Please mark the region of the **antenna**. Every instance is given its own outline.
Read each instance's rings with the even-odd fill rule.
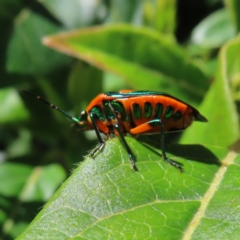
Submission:
[[[38,100],[39,100],[52,108],[60,112],[70,119],[74,121],[75,122],[79,122],[79,120],[77,118],[73,117],[67,113],[67,112],[56,106],[50,103],[44,99],[40,96],[36,95],[25,90],[23,90],[21,91],[37,99]]]

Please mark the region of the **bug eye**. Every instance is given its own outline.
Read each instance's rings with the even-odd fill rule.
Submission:
[[[79,117],[80,121],[86,121],[88,115],[86,111],[83,111],[79,114],[82,116]]]
[[[82,117],[85,117],[87,115],[86,111],[82,111],[81,114]]]

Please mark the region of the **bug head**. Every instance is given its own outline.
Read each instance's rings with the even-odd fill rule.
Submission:
[[[79,131],[80,130],[82,130],[82,131],[91,129],[91,126],[89,124],[88,117],[88,113],[86,111],[82,111],[80,114],[80,116],[76,118],[74,118],[74,120],[76,123],[78,127],[80,127]]]

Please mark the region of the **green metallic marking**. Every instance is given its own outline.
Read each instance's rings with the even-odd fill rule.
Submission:
[[[145,102],[144,105],[145,116],[146,118],[150,118],[152,114],[152,106],[150,102]]]
[[[158,122],[161,120],[157,119],[154,119],[150,121],[149,124],[151,127],[155,127],[160,125],[162,123]]]
[[[100,119],[102,121],[106,120],[105,119],[103,112],[100,106],[96,106],[92,108],[91,111],[92,112],[96,114],[99,120]]]
[[[162,114],[163,110],[163,105],[161,103],[157,103],[155,109],[155,113],[154,118],[160,118]]]
[[[194,108],[185,102],[169,94],[163,92],[151,91],[135,91],[131,92],[122,93],[118,92],[110,92],[104,93],[108,96],[111,96],[115,98],[129,98],[143,96],[166,96],[176,100],[177,101],[181,102],[187,105],[191,108],[194,109]]]
[[[134,102],[133,107],[134,116],[136,119],[140,119],[141,117],[141,109],[139,104],[135,103]]]
[[[126,114],[125,109],[121,102],[113,101],[112,100],[111,105],[115,111],[119,112],[121,115],[121,120],[124,121],[126,120]]]
[[[181,112],[180,111],[176,111],[173,115],[173,117],[172,115],[173,121],[177,121],[180,120],[183,116]]]
[[[168,106],[166,109],[165,116],[165,118],[169,119],[172,115],[174,111],[174,108],[172,106]]]
[[[76,122],[77,124],[80,120],[81,122],[80,117],[72,117],[72,120]]]
[[[86,122],[87,120],[88,115],[86,111],[82,111],[79,117],[72,119],[76,122]]]
[[[130,124],[133,129],[135,126],[136,126],[133,120],[132,114],[131,111],[129,111],[128,116],[128,121]]]
[[[108,101],[104,101],[104,111],[107,118],[108,119],[115,119],[115,116],[112,110],[109,105],[110,102]]]

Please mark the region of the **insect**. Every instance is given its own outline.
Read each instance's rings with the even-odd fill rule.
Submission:
[[[161,142],[162,158],[167,162],[178,169],[182,172],[183,168],[177,163],[167,157],[165,149],[165,133],[168,132],[185,129],[190,126],[193,121],[207,122],[207,120],[204,116],[200,114],[198,110],[186,103],[166,93],[151,91],[142,91],[124,90],[117,92],[109,92],[100,94],[91,101],[86,110],[81,112],[79,117],[73,117],[63,110],[45,100],[39,96],[23,90],[26,93],[34,97],[48,105],[52,108],[60,112],[79,125],[82,131],[93,129],[95,130],[99,143],[97,147],[90,155],[92,157],[104,147],[105,142],[101,136],[101,133],[105,134],[109,139],[112,134],[119,136],[128,154],[133,170],[137,170],[135,162],[134,156],[124,137],[128,133],[134,136],[141,134],[148,134],[161,133]]]

